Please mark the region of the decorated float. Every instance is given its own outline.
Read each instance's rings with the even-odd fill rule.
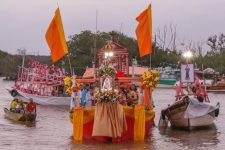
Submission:
[[[128,73],[128,64],[126,64],[126,56],[128,60],[128,52],[126,55],[123,51],[119,51],[115,48],[119,46],[117,43],[112,42],[102,48],[98,53],[100,65],[96,72],[96,78],[77,79],[76,76],[70,78],[68,77],[65,84],[71,92],[71,110],[69,114],[70,120],[73,126],[73,137],[75,141],[89,140],[93,139],[101,141],[109,141],[116,142],[128,139],[134,139],[135,141],[144,140],[149,135],[151,126],[153,126],[155,114],[151,99],[151,95],[158,82],[158,73],[156,70],[146,71],[142,76],[136,77],[127,77]],[[94,89],[93,98],[94,96],[93,105],[89,107],[82,106],[81,97],[81,86],[87,83],[95,83],[96,87]],[[133,85],[137,88],[136,92],[130,92],[132,99],[126,98],[130,96],[124,95],[124,91]],[[118,53],[120,57],[117,57]],[[121,55],[122,52],[124,55]]]
[[[23,101],[28,102],[31,97],[37,104],[46,105],[65,105],[69,106],[71,98],[69,96],[66,92],[64,88],[64,83],[63,79],[65,78],[65,70],[57,67],[53,65],[49,66],[45,64],[43,64],[37,61],[33,61],[28,64],[28,67],[19,67],[18,76],[16,81],[13,87],[7,87],[7,89],[14,98],[22,99]]]

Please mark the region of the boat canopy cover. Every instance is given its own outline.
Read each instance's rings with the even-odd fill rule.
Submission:
[[[220,106],[216,105],[218,106],[214,106],[210,103],[206,102],[199,102],[196,98],[192,97],[189,97],[190,102],[188,106],[184,115],[184,118],[194,118],[203,116],[209,113],[214,111],[215,110]]]

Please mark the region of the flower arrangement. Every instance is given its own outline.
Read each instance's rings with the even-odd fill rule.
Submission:
[[[62,80],[64,80],[64,84],[66,89],[66,93],[69,95],[73,94],[72,93],[72,92],[76,92],[80,89],[81,85],[80,83],[76,82],[76,85],[74,86],[72,86],[72,81],[73,77],[75,79],[78,77],[76,75],[72,77],[67,76]]]
[[[149,71],[145,71],[143,75],[141,76],[142,80],[142,88],[148,88],[152,87],[155,88],[157,86],[159,78],[158,77],[158,71],[156,70],[153,70]]]
[[[100,67],[98,71],[98,76],[101,77],[111,76],[112,77],[116,74],[116,70],[112,67],[114,66],[111,66],[108,60],[105,60],[101,66]]]
[[[103,91],[95,94],[95,99],[98,103],[103,102],[118,102],[119,101],[119,97],[120,97],[118,93],[119,92],[113,91],[115,92],[111,91]]]

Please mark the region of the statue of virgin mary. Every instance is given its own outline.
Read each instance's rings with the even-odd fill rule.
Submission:
[[[107,77],[104,81],[102,88],[102,89],[107,91],[112,90],[111,83],[110,84],[110,79]]]

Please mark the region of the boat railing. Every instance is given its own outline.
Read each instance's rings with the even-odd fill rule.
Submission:
[[[44,72],[38,72],[34,69],[27,68],[23,68],[23,71],[21,71],[21,67],[19,71],[21,73],[18,76],[18,80],[20,81],[29,82],[33,82],[38,81],[38,82],[42,81],[48,83],[46,84],[53,83],[63,83],[63,79],[65,76],[61,73],[63,72],[59,72],[56,74],[51,74],[46,71]]]

